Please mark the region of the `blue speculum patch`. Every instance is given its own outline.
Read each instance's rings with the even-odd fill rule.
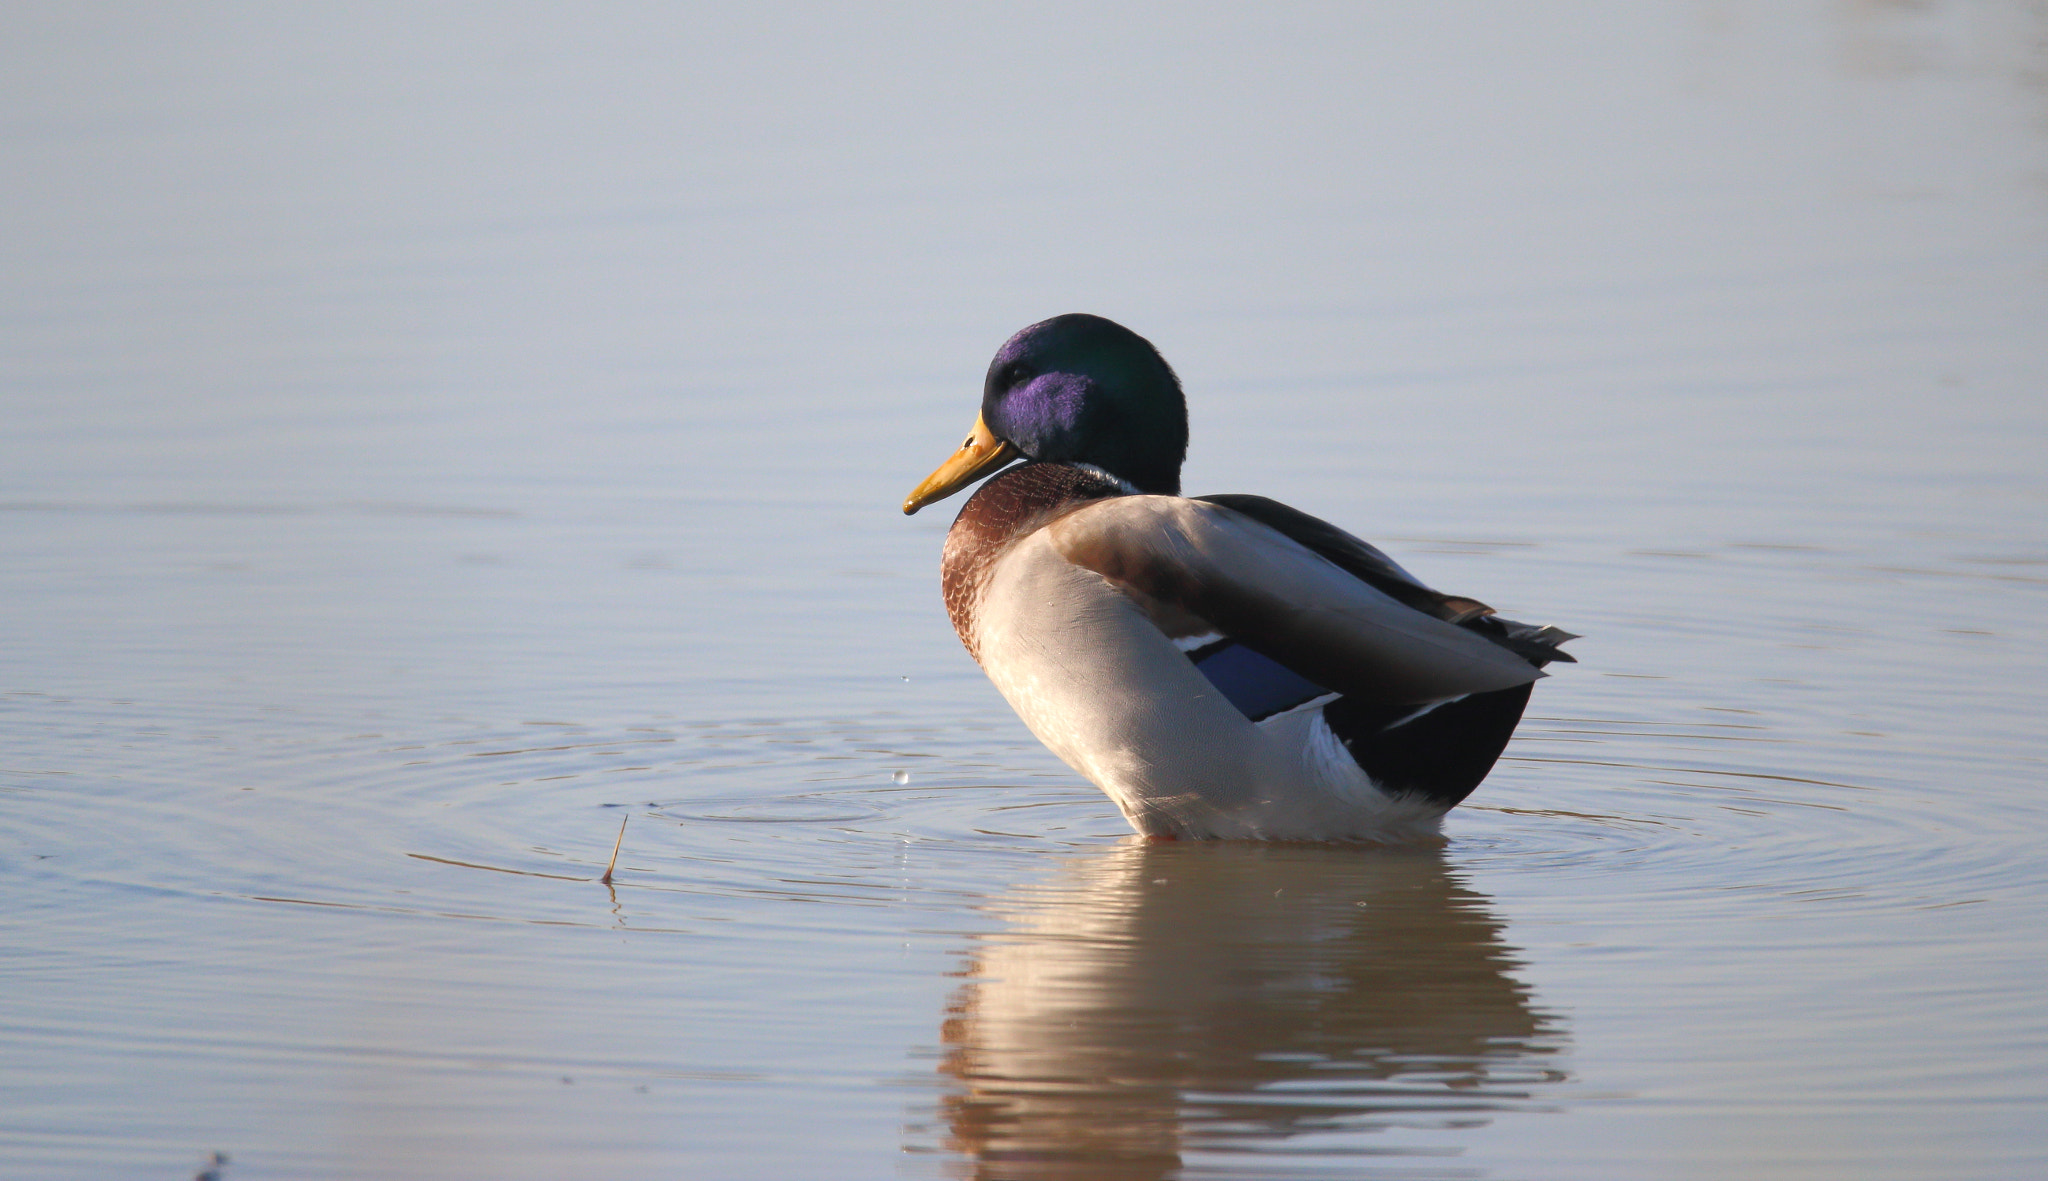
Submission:
[[[1234,641],[1225,639],[1198,650],[1189,656],[1196,666],[1225,697],[1249,719],[1256,721],[1293,708],[1332,691],[1295,673],[1284,666]]]

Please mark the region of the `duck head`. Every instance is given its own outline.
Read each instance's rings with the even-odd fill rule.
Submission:
[[[1178,379],[1154,346],[1128,329],[1102,317],[1076,313],[1041,321],[1016,333],[997,351],[986,376],[980,415],[964,445],[914,490],[903,505],[906,515],[947,496],[1021,456],[1031,461],[1093,465],[1145,493],[1178,494],[1188,438],[1186,403]]]

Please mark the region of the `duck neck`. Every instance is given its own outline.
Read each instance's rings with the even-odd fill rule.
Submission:
[[[1009,469],[984,482],[965,503],[948,533],[942,557],[942,589],[949,616],[963,643],[977,658],[974,619],[982,587],[993,564],[1009,547],[1064,513],[1091,501],[1132,493],[1134,487],[1090,464],[1029,462]]]

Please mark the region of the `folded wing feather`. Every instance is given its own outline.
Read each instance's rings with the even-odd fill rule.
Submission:
[[[1327,522],[1269,498],[1246,494],[1219,494],[1194,498],[1233,510],[1283,534],[1333,564],[1410,607],[1472,631],[1541,668],[1553,661],[1576,663],[1575,658],[1562,650],[1561,644],[1580,637],[1555,627],[1524,624],[1498,616],[1489,605],[1465,597],[1445,594],[1427,586],[1377,548]]]
[[[1047,526],[1048,539],[1065,559],[1153,599],[1206,619],[1237,641],[1318,683],[1362,700],[1390,704],[1415,703],[1526,684],[1544,675],[1533,665],[1483,637],[1412,608],[1341,569],[1285,535],[1223,506],[1170,496],[1125,496],[1092,503]]]

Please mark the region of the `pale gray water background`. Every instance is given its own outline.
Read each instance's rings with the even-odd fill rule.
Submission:
[[[2014,1178],[2048,1176],[2048,740],[2048,9],[2039,2],[1674,0],[1670,3],[720,10],[708,7],[13,5],[0,25],[0,1176],[186,1178],[221,1150],[228,1178],[619,1178]],[[1375,539],[1433,583],[1586,634],[1440,851],[1132,845],[1108,803],[1037,746],[955,643],[938,604],[935,563],[951,504],[905,521],[896,505],[970,424],[986,359],[1014,328],[1069,309],[1110,314],[1158,342],[1191,390],[1190,490],[1272,494]],[[631,817],[615,891],[597,883],[622,815]]]

